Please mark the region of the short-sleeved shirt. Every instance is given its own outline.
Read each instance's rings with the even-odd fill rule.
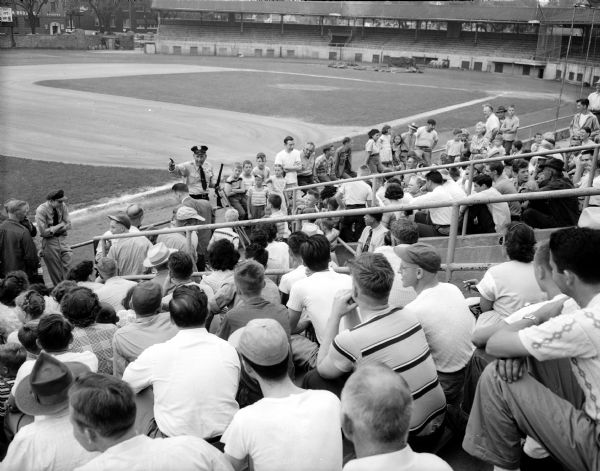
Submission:
[[[380,153],[381,147],[380,149],[380,144],[379,142],[372,139],[370,139],[366,142],[365,147],[365,151],[369,154],[373,155],[377,155]]]
[[[596,422],[600,421],[600,294],[597,294],[586,307],[569,314],[561,314],[539,325],[519,330],[519,337],[523,345],[532,356],[540,361],[563,358],[570,358],[572,371],[585,396],[584,410],[589,417]]]
[[[425,147],[432,148],[438,140],[438,132],[434,129],[428,132],[427,126],[423,126],[418,128],[416,134],[415,133],[416,138],[415,145],[418,147]]]
[[[329,391],[307,390],[284,397],[268,397],[240,410],[234,417],[231,423],[223,435],[222,440],[225,444],[225,453],[239,460],[249,456],[256,471],[279,471],[284,469],[288,471],[342,471],[342,447],[339,399]]]
[[[318,340],[322,342],[325,335],[325,331],[327,322],[331,313],[334,297],[337,292],[344,289],[350,289],[352,285],[351,277],[345,274],[340,274],[328,269],[329,270],[313,273],[305,279],[297,281],[291,288],[289,299],[287,305],[289,309],[305,314],[311,320]]]
[[[410,312],[420,321],[428,341],[437,370],[446,373],[452,373],[460,370],[466,366],[470,359],[475,348],[471,341],[475,320],[463,295],[455,285],[448,283],[438,283],[436,286],[423,290],[414,301],[405,306],[402,315]],[[439,309],[442,302],[444,309]]]
[[[372,189],[368,184],[363,181],[355,181],[353,182],[343,183],[338,190],[343,199],[345,205],[366,205],[367,201],[371,201],[372,197]]]
[[[395,308],[388,308],[377,315],[351,329],[340,332],[333,341],[329,354],[335,366],[341,371],[350,372],[358,361],[368,362],[382,362],[401,375],[408,382],[414,402],[410,425],[410,430],[412,434],[430,433],[442,422],[446,406],[445,396],[439,383],[435,364],[422,327],[414,315]]]
[[[224,316],[217,335],[221,338],[227,340],[232,333],[243,327],[249,322],[254,319],[273,319],[280,323],[286,332],[289,340],[290,336],[290,331],[288,311],[282,304],[275,304],[262,298],[248,301],[243,301],[228,311]]]
[[[287,168],[301,165],[301,154],[299,150],[295,149],[288,153],[285,149],[278,153],[275,157],[275,164],[282,165],[286,173],[285,178],[286,184],[291,185],[297,185],[298,182],[297,177],[297,171],[285,170]]]
[[[112,340],[117,328],[114,324],[100,324],[96,323],[86,327],[75,327],[73,331],[73,341],[68,350],[75,352],[90,351],[96,355],[98,359],[98,372],[112,375],[113,371],[113,359]]]
[[[519,118],[516,115],[511,118],[507,116],[504,119],[502,127],[511,128],[515,126],[518,128],[520,124]],[[502,134],[503,140],[508,141],[514,141],[517,133],[508,131],[503,131]]]
[[[114,259],[117,265],[117,275],[122,276],[135,275],[139,275],[143,274],[144,270],[143,262],[147,255],[148,250],[154,245],[145,237],[132,237],[121,241],[115,247],[114,245],[109,249],[108,257]]]
[[[169,173],[182,177],[185,183],[188,185],[190,194],[197,195],[207,193],[208,187],[212,182],[214,175],[212,166],[206,161],[201,165],[205,175],[205,182],[207,189],[203,189],[201,173],[199,168],[194,161],[189,161],[175,166],[175,168]]]
[[[541,290],[535,278],[533,262],[527,263],[512,260],[494,266],[488,269],[484,276],[477,286],[479,293],[487,299],[493,302],[493,310],[502,318],[508,316],[527,304],[539,302],[545,300],[546,296]]]

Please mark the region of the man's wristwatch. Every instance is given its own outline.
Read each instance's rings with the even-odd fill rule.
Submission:
[[[534,322],[534,324],[537,324],[538,320],[538,318],[532,314],[525,314],[522,319],[530,320]]]

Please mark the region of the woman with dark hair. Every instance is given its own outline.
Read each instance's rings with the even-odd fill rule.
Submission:
[[[529,226],[521,222],[513,222],[507,225],[506,230],[500,242],[509,261],[491,267],[477,285],[477,289],[481,295],[480,302],[482,312],[477,322],[477,328],[497,323],[526,305],[540,302],[546,299],[536,280],[533,262],[536,241],[533,229]]]
[[[93,290],[104,285],[101,284],[94,281],[93,280],[92,276],[94,272],[94,262],[89,260],[85,260],[80,262],[70,269],[67,275],[67,280],[72,280],[76,282],[79,286],[87,287]]]
[[[76,282],[72,280],[63,280],[54,287],[50,293],[50,297],[47,301],[47,311],[60,313],[61,311],[60,304],[62,299],[67,292],[74,288],[78,286]]]
[[[0,327],[1,335],[5,338],[9,333],[19,329],[23,323],[18,318],[15,301],[20,294],[28,289],[29,285],[28,279],[26,273],[22,271],[13,271],[8,273],[4,279],[0,281]]]
[[[383,165],[381,164],[380,155],[381,146],[380,145],[379,140],[381,136],[381,132],[377,129],[371,129],[368,133],[368,140],[365,145],[365,151],[367,156],[366,163],[370,170],[372,174],[383,173],[384,169]]]
[[[386,206],[390,206],[410,203],[412,200],[412,196],[407,192],[405,193],[402,188],[401,184],[393,182],[395,183],[388,183],[384,194],[383,205]],[[403,211],[395,211],[391,212],[383,213],[382,224],[389,229],[390,225],[393,220],[399,220],[407,218],[407,212]]]
[[[97,295],[89,288],[77,286],[66,293],[61,300],[61,312],[73,325],[73,341],[69,348],[70,351],[79,352],[86,350],[91,351],[98,357],[99,363],[98,372],[111,375],[113,371],[112,350],[112,339],[117,327],[113,324],[97,324],[97,317],[101,310],[101,306]]]

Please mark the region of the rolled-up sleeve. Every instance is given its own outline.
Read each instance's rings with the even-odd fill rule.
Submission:
[[[152,384],[153,376],[153,367],[155,363],[154,359],[158,354],[160,357],[157,346],[151,346],[146,350],[133,362],[127,366],[123,374],[123,380],[129,384],[136,394],[148,387]]]

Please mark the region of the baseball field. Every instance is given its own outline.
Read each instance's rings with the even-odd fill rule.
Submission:
[[[442,145],[454,127],[472,128],[482,118],[481,105],[488,102],[495,106],[514,104],[523,126],[554,118],[560,84],[526,77],[452,70],[426,69],[421,73],[390,73],[329,67],[326,61],[148,55],[129,52],[13,50],[0,54],[0,176],[2,201],[12,196],[29,200],[33,210],[51,188],[64,188],[72,209],[80,209],[109,202],[126,195],[174,182],[166,171],[169,156],[180,162],[189,159],[192,145],[207,145],[209,160],[215,166],[231,163],[254,158],[257,152],[264,152],[271,163],[287,134],[294,136],[298,145],[310,140],[321,146],[351,134],[356,150],[362,149],[369,129],[386,123],[403,132],[410,121],[422,124],[429,118],[437,119]],[[571,114],[580,88],[566,85],[560,116]],[[147,213],[147,222],[165,219],[169,211],[164,208]],[[72,243],[89,238],[88,229],[71,231]],[[534,129],[523,130],[518,137],[527,139]],[[99,219],[103,213],[93,212],[93,219]],[[552,123],[541,127],[552,131]]]

